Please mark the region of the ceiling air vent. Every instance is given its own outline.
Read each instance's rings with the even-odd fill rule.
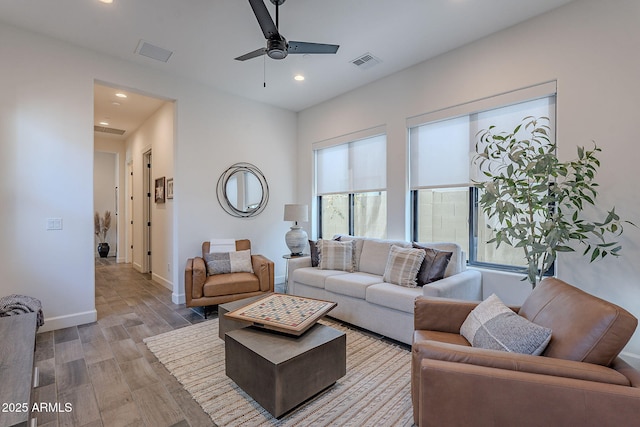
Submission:
[[[100,126],[95,126],[94,124],[94,130],[95,132],[99,132],[117,135],[123,135],[125,132],[125,130]]]
[[[383,61],[369,53],[366,53],[351,61],[350,62],[356,66],[361,69],[369,69]]]
[[[169,59],[173,53],[173,52],[163,48],[154,45],[141,39],[135,51],[138,54],[152,59],[166,63]]]

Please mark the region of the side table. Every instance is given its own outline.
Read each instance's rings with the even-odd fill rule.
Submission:
[[[304,253],[300,255],[286,254],[282,256],[286,261],[285,272],[285,276],[284,289],[283,293],[287,294],[288,292],[288,268],[289,260],[296,258],[305,257],[310,255],[308,254],[304,254]]]

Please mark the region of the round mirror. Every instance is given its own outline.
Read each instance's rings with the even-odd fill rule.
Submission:
[[[219,203],[226,212],[235,217],[250,217],[255,216],[264,210],[267,204],[269,196],[268,186],[265,178],[261,171],[255,166],[249,163],[236,163],[227,169],[220,177],[217,184],[217,195]]]

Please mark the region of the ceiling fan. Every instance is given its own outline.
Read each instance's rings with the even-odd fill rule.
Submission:
[[[261,56],[265,54],[273,59],[283,59],[289,54],[335,54],[340,46],[338,45],[324,44],[296,41],[288,41],[278,32],[279,18],[278,11],[280,6],[286,0],[269,0],[276,6],[276,19],[275,24],[265,5],[264,0],[248,0],[261,28],[267,43],[267,47],[258,49],[235,58],[234,60],[243,61]]]

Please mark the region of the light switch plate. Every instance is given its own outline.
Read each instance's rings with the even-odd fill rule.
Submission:
[[[46,227],[47,230],[62,230],[62,218],[47,218],[47,222]]]

